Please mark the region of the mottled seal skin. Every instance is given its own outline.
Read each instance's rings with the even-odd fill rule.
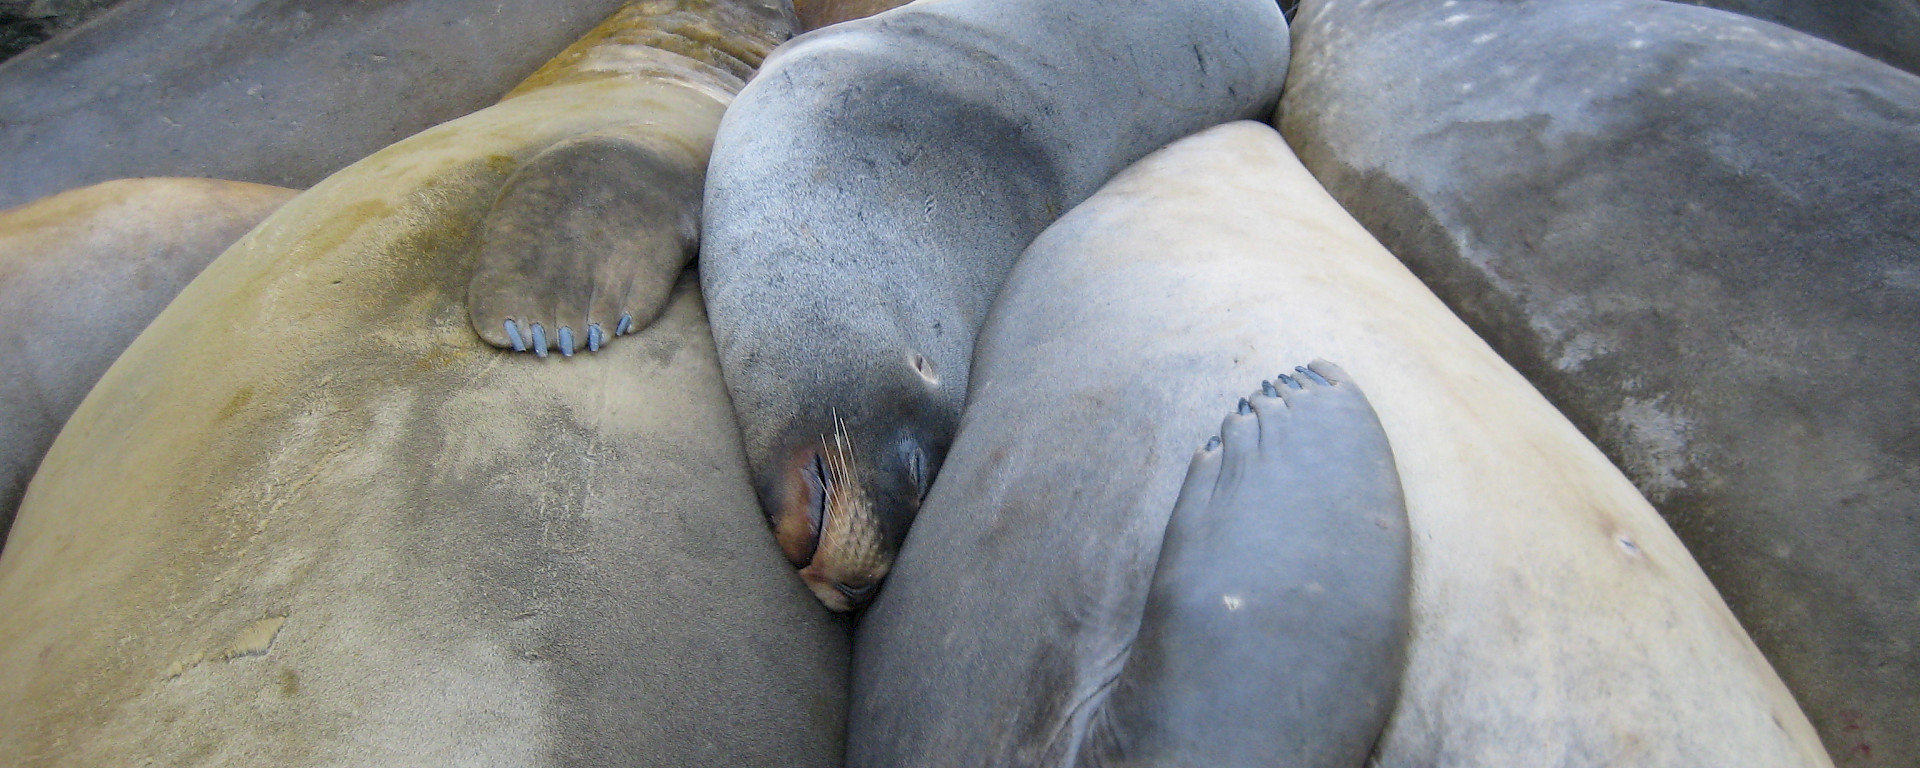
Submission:
[[[363,160],[294,199],[207,268],[134,342],[69,421],[32,484],[0,569],[0,765],[547,765],[836,766],[841,763],[847,635],[798,584],[765,534],[693,279],[686,278],[658,321],[586,365],[519,365],[472,335],[465,301],[480,223],[512,170],[555,142],[631,123],[638,116],[718,122],[712,94],[677,77],[581,66],[492,108],[426,132]]]
[[[1683,3],[1720,9],[1780,24],[1849,48],[1909,72],[1920,73],[1920,3],[1913,0],[1826,0],[1819,2],[1788,0],[1678,0]]]
[[[277,187],[215,180],[163,178],[113,181],[73,190],[0,213],[0,365],[0,545],[36,466],[68,417],[115,358],[201,269],[297,192]]]
[[[1334,195],[1596,442],[1663,512],[1801,701],[1839,763],[1866,766],[1912,766],[1920,756],[1920,519],[1919,371],[1911,353],[1920,340],[1920,78],[1785,28],[1718,11],[1656,2],[1339,2],[1303,2],[1296,23],[1296,57],[1281,115],[1283,132]]]
[[[914,4],[807,34],[776,53],[723,120],[708,175],[700,269],[722,360],[761,495],[785,552],[825,603],[841,610],[865,600],[885,570],[946,450],[963,401],[974,335],[1007,268],[1034,235],[1127,163],[1186,133],[1259,111],[1284,79],[1287,45],[1281,12],[1271,0],[1095,2],[1088,0],[950,0]]]
[[[850,766],[1063,765],[1125,662],[1139,632],[1167,519],[1192,453],[1219,425],[1219,406],[1303,360],[1334,359],[1363,387],[1391,444],[1412,536],[1411,629],[1404,676],[1372,758],[1381,766],[1830,766],[1807,720],[1689,555],[1651,506],[1587,439],[1328,197],[1270,128],[1242,121],[1182,140],[1138,163],[1047,230],[1017,262],[983,329],[970,399],[955,444],[883,591],[865,613],[855,639],[854,699],[849,729]],[[1352,700],[1307,700],[1330,714]]]
[[[130,0],[86,24],[0,64],[0,198],[0,208],[16,206],[61,191],[111,179],[156,176],[208,177],[305,189],[338,169],[421,130],[487,106],[622,4],[616,0]]]

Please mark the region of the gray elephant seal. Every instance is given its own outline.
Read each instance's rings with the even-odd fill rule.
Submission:
[[[1605,450],[1663,512],[1802,702],[1836,759],[1850,765],[1911,766],[1920,760],[1920,570],[1920,448],[1912,429],[1920,420],[1920,263],[1920,78],[1792,31],[1718,11],[1637,0],[1519,4],[1460,0],[1452,5],[1350,0],[1303,3],[1296,25],[1298,52],[1281,116],[1284,132],[1334,195]]]
[[[1780,24],[1849,48],[1911,73],[1920,73],[1920,4],[1910,0],[1826,0],[1819,2],[1788,0],[1678,0],[1684,3],[1720,9]]]
[[[0,356],[0,545],[35,468],[67,419],[97,379],[129,343],[203,267],[297,192],[263,185],[200,179],[140,179],[114,181],[69,191],[0,213],[0,337],[7,352]]]
[[[766,536],[693,280],[685,280],[654,325],[602,353],[603,366],[516,365],[470,333],[465,302],[481,222],[511,171],[554,143],[642,120],[718,122],[719,109],[706,89],[657,73],[616,34],[598,37],[602,56],[553,72],[546,85],[378,152],[294,199],[212,264],[135,341],[70,420],[34,480],[0,567],[0,765],[527,765],[840,766],[847,644],[845,632],[793,579]],[[728,30],[728,36],[776,39],[773,27]]]
[[[1070,765],[1064,746],[1082,743],[1144,628],[1161,542],[1183,539],[1166,523],[1191,456],[1245,385],[1316,357],[1336,360],[1361,384],[1391,444],[1412,538],[1411,621],[1404,674],[1371,758],[1381,767],[1511,765],[1830,766],[1808,721],[1682,545],[1618,469],[1324,193],[1271,128],[1244,122],[1214,128],[1148,156],[1048,229],[1017,262],[983,329],[968,406],[953,447],[887,582],[857,628],[849,766]],[[1334,716],[1353,713],[1351,699],[1307,699],[1290,704]],[[1290,662],[1279,644],[1268,662],[1244,670],[1251,679]]]
[[[0,209],[77,187],[118,178],[161,176],[207,177],[304,188],[364,156],[426,128],[487,106],[622,4],[619,0],[129,0],[100,17],[0,65]]]
[[[1046,224],[1132,160],[1193,130],[1254,113],[1278,94],[1288,52],[1283,18],[1270,0],[1177,1],[954,0],[914,4],[809,34],[778,51],[729,111],[721,127],[708,175],[700,269],[719,349],[761,497],[785,552],[823,602],[842,610],[866,600],[884,573],[948,446],[964,396],[975,332],[1008,266]]]

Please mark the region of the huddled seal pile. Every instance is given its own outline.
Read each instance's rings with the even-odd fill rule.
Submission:
[[[1147,157],[1048,229],[1018,261],[982,330],[973,391],[953,448],[888,581],[857,629],[849,766],[1127,764],[1125,745],[1216,742],[1296,759],[1264,762],[1192,750],[1179,765],[1357,765],[1370,745],[1376,765],[1830,766],[1805,717],[1678,540],[1617,468],[1323,192],[1271,128],[1244,122],[1213,128]],[[1112,707],[1143,692],[1127,689],[1139,655],[1167,630],[1221,642],[1261,627],[1256,599],[1285,600],[1364,648],[1385,650],[1393,623],[1391,539],[1340,527],[1340,554],[1296,568],[1281,545],[1238,551],[1169,516],[1190,457],[1243,386],[1317,357],[1338,360],[1377,410],[1403,490],[1412,546],[1410,637],[1402,678],[1385,652],[1327,654],[1308,628],[1273,635],[1265,656],[1197,702],[1166,695],[1148,718],[1173,730],[1134,732],[1141,713]],[[1391,515],[1340,518],[1376,504],[1343,505],[1314,493],[1325,486],[1378,489],[1380,451],[1359,448],[1370,419],[1351,409],[1288,437],[1311,473],[1272,496],[1267,528],[1214,530],[1248,537],[1326,524],[1392,526]],[[1214,547],[1213,564],[1189,589],[1163,590],[1168,560]],[[1118,732],[1122,759],[1103,763],[1083,746]],[[1176,684],[1210,662],[1201,652],[1166,669]],[[1267,568],[1270,593],[1223,583]],[[1270,717],[1258,738],[1245,738],[1245,723]],[[1168,605],[1197,618],[1166,622]]]

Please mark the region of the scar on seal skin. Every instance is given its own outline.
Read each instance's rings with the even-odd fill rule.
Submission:
[[[1385,434],[1367,398],[1339,367],[1320,361],[1268,382],[1224,420],[1220,434],[1195,456],[1169,521],[1139,632],[1105,707],[1090,726],[1079,765],[1364,766],[1397,697],[1409,632],[1410,542],[1402,489]]]
[[[595,352],[612,338],[641,329],[662,313],[677,275],[696,252],[704,176],[704,152],[640,132],[638,127],[609,129],[561,141],[539,153],[510,176],[482,224],[480,250],[469,288],[472,327],[493,346],[546,356],[553,350],[568,357],[580,350]]]

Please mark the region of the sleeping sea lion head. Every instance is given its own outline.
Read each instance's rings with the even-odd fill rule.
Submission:
[[[960,407],[953,390],[939,380],[933,363],[924,355],[886,344],[892,354],[840,356],[842,367],[786,368],[806,380],[778,404],[761,399],[766,391],[736,392],[736,408],[772,416],[763,440],[748,440],[756,484],[781,549],[811,591],[830,609],[847,612],[868,602],[891,567],[952,439]],[[861,357],[863,365],[843,365],[850,357]]]

